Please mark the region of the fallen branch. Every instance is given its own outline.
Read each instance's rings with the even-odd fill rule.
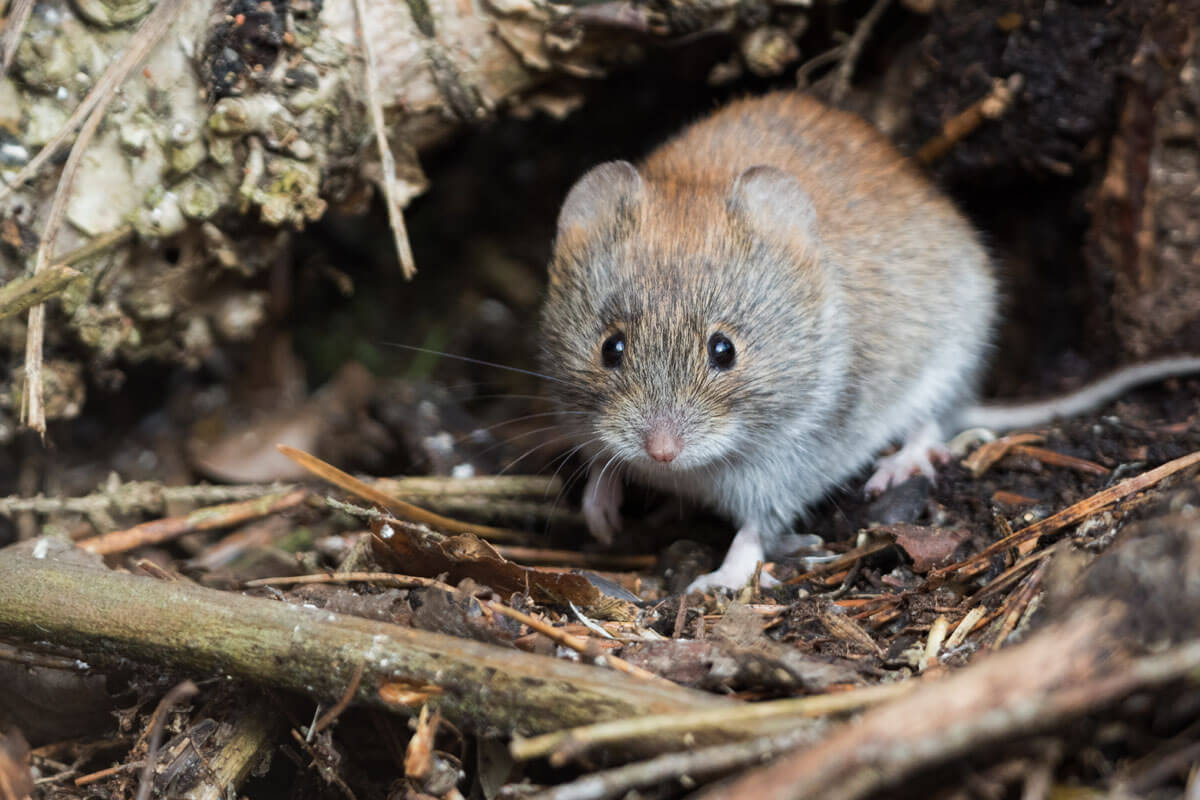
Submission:
[[[73,266],[117,247],[133,238],[134,228],[129,224],[125,224],[113,230],[95,237],[85,244],[67,253],[60,259],[60,263],[67,266]]]
[[[1200,669],[1200,641],[1190,641],[1166,652],[1129,661],[1114,657],[1112,633],[1122,618],[1121,605],[1092,602],[1080,605],[1065,622],[1046,628],[1021,644],[977,660],[969,667],[866,714],[814,746],[803,750],[730,783],[699,793],[703,800],[724,798],[853,800],[876,793],[919,769],[953,759],[993,741],[1023,735],[1115,701],[1133,692],[1163,685]]]
[[[64,512],[88,514],[115,510],[123,513],[142,512],[159,513],[170,503],[216,503],[252,499],[275,493],[290,491],[297,487],[286,484],[164,486],[155,482],[128,481],[122,483],[111,478],[100,491],[79,497],[11,496],[0,498],[0,514],[13,514],[23,512],[46,513],[60,513]]]
[[[691,690],[634,679],[613,671],[313,608],[110,571],[49,554],[39,559],[22,544],[0,551],[0,636],[30,642],[46,642],[83,651],[91,664],[124,657],[200,675],[226,675],[331,701],[341,697],[361,664],[364,671],[355,701],[410,715],[426,701],[456,725],[478,730],[535,734],[593,722],[703,708],[734,708],[734,702]],[[39,553],[52,543],[44,539],[34,543]]]
[[[197,775],[198,783],[180,795],[182,800],[221,800],[232,795],[227,790],[230,786],[236,790],[250,774],[252,769],[269,757],[280,721],[279,716],[267,702],[259,702],[222,721],[232,729],[228,738],[220,746],[219,751],[207,759],[211,774]]]
[[[744,705],[721,709],[698,709],[680,713],[599,723],[529,738],[515,738],[510,749],[512,756],[520,761],[549,756],[552,764],[559,765],[596,747],[618,744],[624,746],[639,740],[659,740],[664,746],[674,749],[688,746],[688,742],[715,738],[712,734],[740,729],[758,729],[759,734],[773,730],[787,730],[802,726],[814,718],[857,710],[898,698],[916,688],[918,681],[906,681],[848,691]]]
[[[80,276],[79,272],[62,264],[58,264],[47,268],[41,272],[9,282],[0,288],[0,320],[16,315],[42,303],[62,291],[72,282]]]

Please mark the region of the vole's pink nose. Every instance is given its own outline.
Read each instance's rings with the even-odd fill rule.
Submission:
[[[683,448],[683,441],[678,435],[663,427],[657,425],[646,434],[645,447],[647,454],[657,461],[665,463],[671,462],[679,455]]]

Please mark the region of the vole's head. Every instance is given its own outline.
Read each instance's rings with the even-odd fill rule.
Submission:
[[[642,175],[628,162],[611,162],[592,169],[571,190],[561,210],[542,324],[543,368],[556,380],[552,388],[565,409],[564,420],[576,437],[625,465],[644,472],[698,469],[734,461],[770,440],[780,426],[791,425],[820,390],[821,350],[826,339],[828,278],[811,201],[794,177],[770,167],[758,167],[696,185]]]

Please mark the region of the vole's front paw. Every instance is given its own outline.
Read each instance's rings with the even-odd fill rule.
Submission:
[[[623,483],[613,472],[603,470],[591,472],[583,497],[582,509],[589,531],[594,538],[606,545],[611,544],[615,535],[621,528],[620,508],[623,495]]]
[[[742,588],[754,575],[756,564],[752,565],[748,572],[741,569],[730,569],[727,563],[718,570],[698,577],[689,584],[685,594],[689,594],[696,591],[705,593],[716,588],[727,588],[735,591]],[[780,585],[780,582],[763,569],[759,577],[759,585],[763,588],[773,588]]]
[[[704,592],[717,587],[740,589],[753,577],[758,565],[765,557],[758,525],[746,524],[738,531],[720,568],[712,573],[699,576],[688,585],[687,593],[698,591]],[[760,577],[760,585],[765,588],[777,586],[779,582],[763,570]]]

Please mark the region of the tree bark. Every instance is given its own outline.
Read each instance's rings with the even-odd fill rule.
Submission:
[[[1196,32],[1200,27],[1200,3],[1167,3],[1146,27],[1129,70],[1116,134],[1111,142],[1106,172],[1092,202],[1093,213],[1087,256],[1099,299],[1096,317],[1109,320],[1120,350],[1128,357],[1139,359],[1163,353],[1200,352],[1200,197],[1194,189],[1200,182],[1200,118],[1195,99],[1200,96],[1200,49]]]

